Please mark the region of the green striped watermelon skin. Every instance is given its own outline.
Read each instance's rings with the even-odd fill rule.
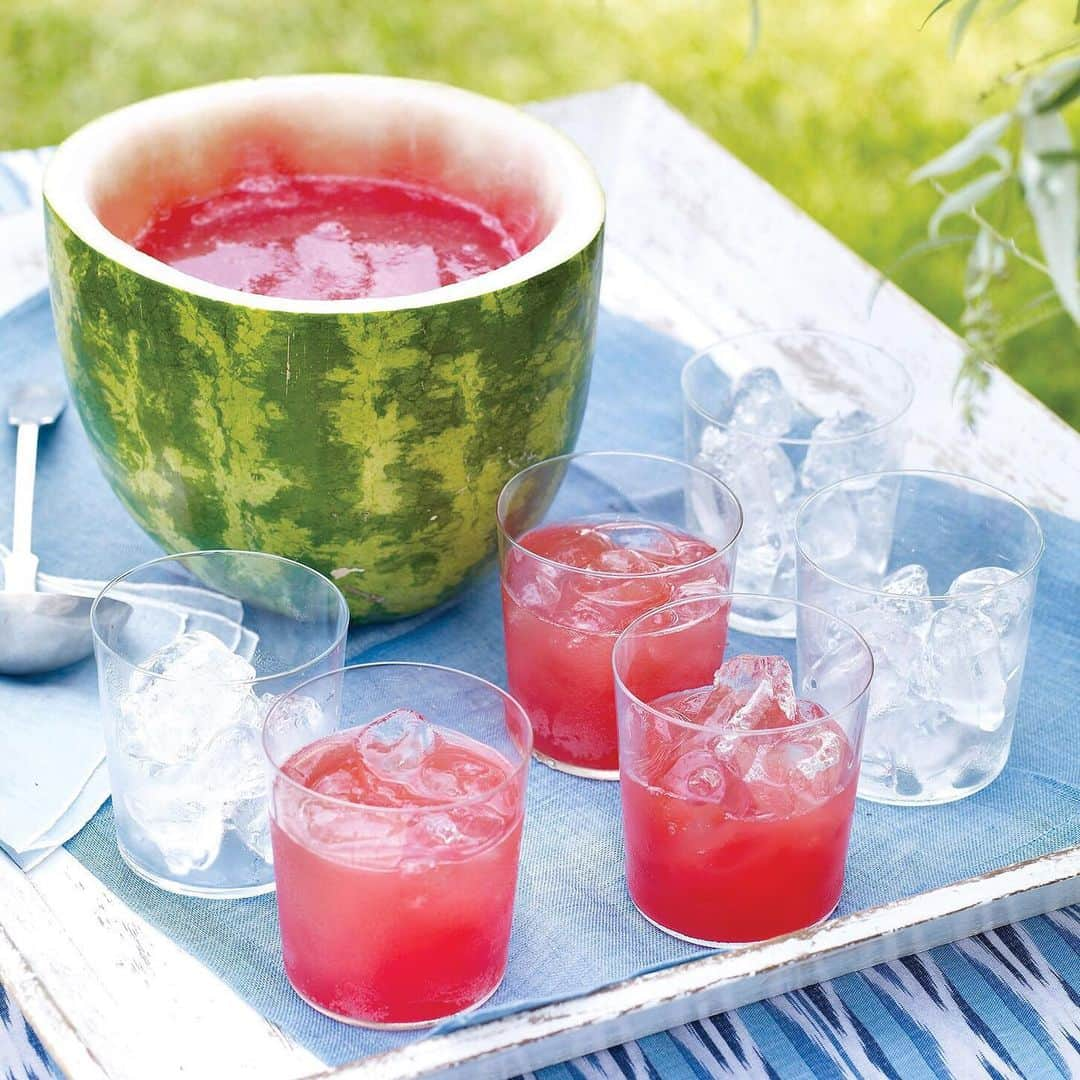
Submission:
[[[413,614],[447,599],[487,560],[494,548],[494,507],[502,484],[522,466],[573,447],[585,408],[598,307],[603,230],[577,254],[539,276],[474,298],[409,310],[350,314],[300,314],[236,305],[190,293],[142,276],[85,244],[46,203],[46,225],[56,329],[74,400],[108,482],[139,525],[169,552],[223,547],[274,552],[306,562],[331,576],[344,591],[355,620],[376,621]]]

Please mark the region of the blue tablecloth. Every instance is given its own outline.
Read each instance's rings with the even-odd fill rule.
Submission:
[[[1069,910],[938,950],[933,953],[837,980],[544,1071],[542,1076],[749,1076],[850,1075],[921,1076],[1072,1075],[1080,1073],[1080,918]],[[18,1077],[20,1068],[46,1072],[51,1066],[13,1008],[0,1000],[0,1062]],[[607,363],[598,376],[618,379],[622,393],[649,392],[647,372],[633,361],[642,343],[619,335],[619,328],[608,323]],[[652,424],[636,426],[637,448],[654,448],[677,428],[677,411],[664,409],[664,432]],[[591,413],[603,413],[614,400],[600,383]],[[600,417],[599,426],[606,428],[617,416]],[[7,188],[0,167],[0,200]]]

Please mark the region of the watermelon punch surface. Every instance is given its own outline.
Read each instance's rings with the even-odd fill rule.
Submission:
[[[227,548],[273,552],[303,561],[331,576],[345,593],[354,620],[375,621],[417,613],[452,596],[495,550],[494,504],[504,482],[524,466],[572,448],[584,412],[597,314],[604,212],[599,182],[580,150],[552,128],[505,104],[435,83],[360,75],[304,75],[229,82],[164,95],[108,114],[73,134],[55,153],[44,180],[53,315],[73,397],[108,483],[141,527],[168,551]]]

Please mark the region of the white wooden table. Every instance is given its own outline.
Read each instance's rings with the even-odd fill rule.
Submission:
[[[992,481],[1035,505],[1080,518],[1080,436],[1002,374],[993,376],[977,441],[963,426],[949,395],[962,350],[957,338],[906,295],[886,285],[867,314],[877,273],[642,85],[626,85],[538,105],[535,111],[572,134],[595,161],[609,196],[609,224],[603,302],[694,346],[752,327],[821,327],[879,343],[908,366],[917,388],[909,463],[958,471]],[[63,849],[26,876],[0,856],[0,978],[68,1075],[78,1080],[188,1077],[275,1080],[324,1074],[322,1063],[271,1026],[205,968],[127,908]],[[490,1077],[526,1070],[1017,919],[1080,899],[1080,851],[1073,850],[1000,873],[992,890],[1003,899],[988,905],[986,881],[968,883],[833,922],[747,953],[742,950],[637,979],[576,1002],[548,1007],[411,1045],[388,1059],[356,1063],[333,1074],[355,1080],[463,1074]],[[45,283],[38,212],[0,219],[0,312]],[[33,181],[40,161],[29,154],[12,160]]]

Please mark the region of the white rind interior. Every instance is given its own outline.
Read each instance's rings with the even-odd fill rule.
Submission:
[[[144,277],[187,292],[231,304],[267,310],[332,314],[401,310],[472,298],[521,282],[559,265],[587,246],[603,225],[604,203],[599,181],[581,150],[553,128],[511,106],[463,90],[431,82],[366,75],[300,75],[232,81],[164,95],[109,113],[72,134],[55,152],[44,177],[44,196],[56,215],[89,246]],[[494,210],[501,198],[524,195],[533,204],[543,238],[521,257],[486,274],[418,294],[325,301],[262,296],[221,287],[184,273],[145,254],[127,243],[163,204],[218,191],[229,168],[258,167],[261,146],[283,151],[288,165],[299,171],[379,176],[380,158],[395,173],[413,152],[424,159],[416,176]]]

